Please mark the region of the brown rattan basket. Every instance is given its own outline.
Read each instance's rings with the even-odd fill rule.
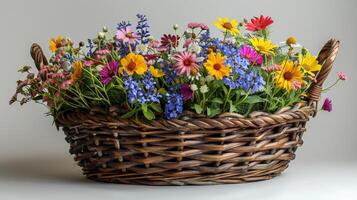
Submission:
[[[103,114],[96,112],[66,112],[55,120],[58,127],[62,127],[66,136],[66,140],[70,145],[70,152],[88,178],[99,181],[132,184],[163,185],[195,185],[249,182],[269,179],[279,174],[288,167],[290,160],[294,159],[296,148],[302,145],[302,135],[305,131],[305,125],[311,116],[315,116],[317,111],[317,103],[320,97],[322,85],[329,73],[339,48],[339,41],[331,38],[319,53],[318,60],[322,65],[322,69],[317,76],[317,82],[311,85],[306,100],[288,108],[283,108],[273,114],[258,112],[252,113],[247,119],[236,113],[224,113],[215,118],[198,117],[188,113],[179,119],[169,120],[162,119],[153,121],[128,119],[122,119],[115,117],[115,113]],[[40,47],[35,43],[31,49],[31,54],[35,61],[36,66],[48,63]]]

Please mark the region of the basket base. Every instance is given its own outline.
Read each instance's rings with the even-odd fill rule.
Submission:
[[[174,173],[171,175],[162,175],[158,174],[154,175],[143,175],[131,174],[102,173],[84,172],[84,173],[88,179],[101,182],[126,184],[143,185],[163,186],[174,185],[182,186],[183,185],[204,185],[227,184],[237,184],[241,183],[268,180],[275,177],[279,175],[288,167],[289,161],[280,161],[279,163],[271,164],[271,166],[263,169],[260,168],[248,170],[240,170],[229,172],[220,173],[212,174],[207,174],[187,175],[182,174],[182,178],[178,176],[178,173]]]

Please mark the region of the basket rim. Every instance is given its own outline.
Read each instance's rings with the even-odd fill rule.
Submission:
[[[56,127],[66,127],[70,128],[79,127],[87,127],[96,128],[105,126],[114,128],[123,127],[146,130],[174,130],[172,129],[184,131],[202,129],[223,129],[240,127],[241,128],[259,128],[267,126],[286,123],[294,120],[307,121],[316,112],[316,108],[315,108],[303,101],[289,107],[282,108],[274,113],[269,113],[257,111],[252,113],[245,117],[237,113],[223,113],[214,118],[210,118],[199,115],[195,115],[191,112],[187,112],[181,117],[177,119],[164,119],[162,118],[150,121],[142,118],[138,119],[133,118],[123,119],[113,115],[87,111],[69,111],[61,114],[55,119]]]

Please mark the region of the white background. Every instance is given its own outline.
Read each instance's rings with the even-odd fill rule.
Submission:
[[[35,0],[1,0],[0,5],[0,56],[1,60],[0,79],[0,199],[121,199],[236,199],[240,198],[259,199],[338,199],[357,199],[357,150],[356,89],[357,83],[355,78],[357,74],[356,65],[357,31],[356,15],[357,1],[349,0],[300,0],[296,1],[276,0],[259,1],[255,0],[236,1],[230,0],[183,0],[141,1],[137,0],[125,1],[114,0],[100,1],[78,0],[45,1]],[[96,183],[85,179],[69,154],[68,147],[62,132],[58,132],[52,124],[52,119],[45,116],[46,108],[42,106],[31,103],[21,107],[19,105],[9,106],[8,101],[15,90],[16,80],[22,77],[16,71],[20,65],[33,63],[29,54],[31,42],[36,42],[43,46],[47,54],[48,39],[58,35],[69,36],[74,41],[84,41],[95,36],[104,24],[114,30],[117,22],[129,20],[135,23],[135,13],[142,13],[148,16],[154,37],[170,31],[173,24],[178,23],[182,30],[188,22],[204,22],[209,24],[214,34],[219,34],[212,24],[216,17],[228,16],[240,19],[262,14],[271,16],[275,21],[272,28],[272,40],[277,43],[292,35],[298,37],[298,42],[308,47],[312,53],[316,53],[330,37],[341,39],[341,49],[326,85],[330,85],[335,80],[337,71],[346,71],[350,79],[327,94],[333,101],[333,113],[319,113],[318,117],[309,122],[304,137],[305,144],[298,150],[296,159],[283,175],[269,181],[248,184],[195,187],[151,187]]]

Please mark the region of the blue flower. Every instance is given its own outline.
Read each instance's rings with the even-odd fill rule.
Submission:
[[[121,30],[129,26],[131,26],[131,24],[128,20],[127,22],[125,21],[121,21],[123,22],[118,23],[116,28],[118,29],[116,30]]]
[[[94,46],[92,40],[90,39],[88,39],[88,44],[85,46],[89,49],[88,50],[87,56],[91,56],[93,53]]]
[[[214,39],[213,42],[216,48],[226,56],[225,65],[231,65],[232,71],[229,77],[224,77],[223,82],[231,89],[237,89],[241,88],[248,92],[253,93],[257,92],[263,89],[265,82],[262,76],[256,71],[249,67],[249,63],[250,64],[249,60],[245,59],[240,56],[240,47],[233,44],[223,43],[219,39]]]
[[[199,56],[202,57],[207,57],[208,47],[209,49],[212,45],[212,42],[210,38],[210,31],[208,30],[206,30],[202,32],[200,36],[199,45],[202,49]]]
[[[182,94],[175,93],[171,93],[167,92],[169,93],[166,93],[167,104],[166,102],[164,113],[166,118],[169,119],[173,119],[179,117],[179,116],[183,111],[183,99],[181,95]]]
[[[132,76],[125,76],[124,79],[124,86],[128,94],[128,99],[129,103],[133,104],[133,103],[137,102],[141,104],[146,103],[158,103],[160,102],[161,94],[155,91],[155,87],[156,81],[155,83],[154,79],[151,74],[147,73],[141,83],[135,80],[134,80]],[[145,86],[144,87],[143,89],[140,85],[141,85]]]
[[[149,37],[150,35],[149,30],[149,26],[147,22],[148,21],[146,16],[141,14],[137,14],[138,22],[137,26],[136,27],[137,32],[140,38],[141,43],[146,44],[149,42]]]

